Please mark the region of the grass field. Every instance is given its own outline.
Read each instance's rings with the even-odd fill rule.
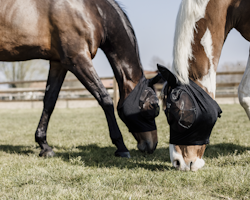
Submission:
[[[250,199],[250,123],[242,108],[238,105],[222,105],[223,114],[221,119],[219,119],[212,133],[210,144],[207,148],[204,157],[206,163],[203,169],[196,172],[182,172],[172,169],[168,152],[169,130],[163,111],[157,119],[159,142],[157,149],[152,155],[141,154],[136,148],[136,142],[123,123],[118,120],[126,144],[130,151],[132,158],[128,159],[117,158],[113,156],[116,149],[111,143],[105,118],[103,112],[100,108],[77,109],[56,109],[52,116],[48,131],[48,141],[58,157],[45,159],[38,156],[40,150],[34,140],[34,133],[40,117],[41,110],[0,110],[0,199],[47,199],[127,199],[203,199]]]

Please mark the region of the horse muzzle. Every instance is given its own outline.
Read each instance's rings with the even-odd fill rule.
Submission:
[[[137,145],[138,149],[142,152],[145,152],[151,154],[155,151],[156,148],[158,143],[157,130],[153,130],[155,131],[142,132],[138,133],[133,133],[134,136],[138,143]]]
[[[186,171],[196,171],[204,166],[205,164],[204,160],[202,158],[203,155],[206,147],[206,145],[195,145],[191,146],[183,145],[175,145],[171,144],[169,145],[170,157],[173,167],[177,169],[177,170]]]
[[[140,143],[139,145],[139,142],[137,146],[138,148],[141,152],[145,152],[149,154],[152,154],[155,150],[157,146],[158,142],[157,142],[154,144],[152,146],[150,142],[143,142],[145,143]]]

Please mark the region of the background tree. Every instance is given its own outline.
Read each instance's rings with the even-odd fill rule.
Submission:
[[[3,81],[20,81],[29,80],[46,79],[47,77],[49,65],[48,61],[42,60],[29,60],[31,61],[11,62],[0,62],[0,71],[5,80],[0,80]],[[16,87],[16,84],[12,84],[11,87]]]

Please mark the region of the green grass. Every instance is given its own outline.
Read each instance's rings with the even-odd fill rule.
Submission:
[[[45,159],[38,156],[40,150],[34,140],[34,133],[40,117],[41,110],[0,110],[0,199],[87,199],[155,199],[250,199],[250,123],[242,108],[238,105],[222,105],[223,112],[222,118],[218,120],[210,139],[211,144],[207,147],[204,157],[206,164],[203,169],[196,172],[181,172],[172,168],[169,156],[169,127],[162,111],[157,120],[159,143],[156,151],[151,155],[142,154],[136,148],[136,142],[123,123],[118,119],[125,143],[130,151],[132,158],[128,159],[117,158],[113,156],[116,149],[112,144],[109,135],[105,117],[101,108],[75,109],[58,109],[53,112],[48,131],[48,141],[58,157]]]

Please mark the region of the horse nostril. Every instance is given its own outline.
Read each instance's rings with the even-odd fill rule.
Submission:
[[[155,150],[157,146],[158,142],[156,143],[152,146],[152,143],[150,142],[146,142],[147,149],[147,153],[150,154],[152,154]]]
[[[175,167],[179,167],[178,168],[180,167],[180,163],[179,160],[175,160]]]
[[[191,160],[190,165],[190,170],[193,163]]]
[[[153,150],[154,152],[158,144],[158,142],[156,142],[155,146],[154,146]]]
[[[153,146],[152,147],[152,143],[147,141],[143,143],[140,143],[137,145],[138,149],[142,152],[147,152],[148,154],[152,154],[155,150],[157,146],[158,142]]]
[[[142,144],[138,144],[137,147],[143,154],[146,150],[146,146]]]
[[[150,154],[152,154],[154,151],[154,149],[151,149],[150,146],[150,142],[146,142],[147,149],[147,153]]]

